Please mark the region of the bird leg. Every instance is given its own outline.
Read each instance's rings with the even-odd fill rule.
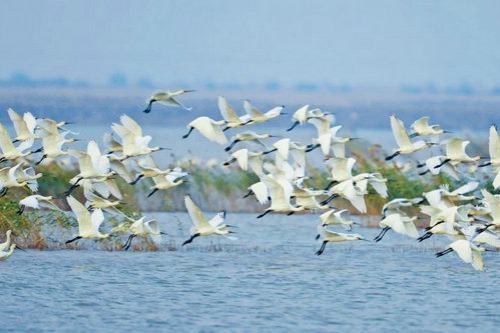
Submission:
[[[263,213],[257,216],[257,218],[261,218],[270,212],[272,211],[268,209],[269,210],[267,210]]]
[[[83,178],[81,177],[77,179],[70,187],[66,192],[63,193],[67,196],[69,196],[72,192],[73,190],[79,186],[78,184]]]
[[[142,111],[145,113],[149,113],[151,111],[152,103],[156,101],[154,100],[150,100],[146,109]]]
[[[83,238],[80,236],[78,236],[65,242],[65,244],[68,244],[73,242],[77,240]]]
[[[182,138],[185,139],[189,136],[194,129],[194,127],[190,127],[190,128],[187,134],[183,135]]]
[[[451,159],[444,159],[441,163],[435,166],[434,167],[434,168],[438,168],[451,161]]]
[[[453,248],[449,248],[443,251],[438,252],[434,255],[437,257],[440,257],[445,255],[455,250],[451,249]]]
[[[226,152],[232,149],[236,143],[240,142],[240,140],[236,139],[231,143],[231,144],[224,149]]]
[[[183,242],[182,246],[183,246],[192,242],[194,239],[195,238],[200,236],[200,233],[195,233],[197,234],[194,234],[187,240]]]
[[[401,152],[397,151],[391,155],[386,157],[385,160],[388,161],[399,155],[400,153]]]
[[[327,243],[329,242],[325,240],[322,243],[321,247],[320,248],[315,254],[319,256],[320,255],[323,253]]]
[[[126,252],[130,247],[133,239],[133,238],[137,236],[136,234],[131,234],[128,238],[126,242],[123,247]]]
[[[139,174],[141,175],[138,175],[136,179],[128,184],[133,185],[134,185],[143,177],[145,176],[143,174]]]
[[[35,165],[39,165],[47,156],[45,153],[44,155],[42,155],[41,159],[35,163]]]
[[[157,190],[158,192],[158,188],[156,188],[146,196],[148,197],[148,198],[152,196]]]
[[[384,227],[381,231],[373,240],[376,242],[378,242],[383,238],[390,228],[391,227]]]
[[[232,159],[223,163],[224,166],[227,166],[233,163],[237,160],[236,158],[232,158]]]
[[[320,147],[322,145],[318,144],[312,145],[313,144],[309,145],[308,145],[305,151],[306,152],[310,152]]]
[[[422,236],[417,239],[420,243],[421,242],[426,239],[430,238],[433,234],[432,232],[426,232],[426,233],[422,235]]]
[[[286,131],[290,131],[294,129],[294,128],[300,124],[299,121],[295,121],[291,127],[286,130]]]

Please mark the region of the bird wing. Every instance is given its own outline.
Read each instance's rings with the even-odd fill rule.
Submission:
[[[219,109],[222,116],[225,121],[231,123],[240,123],[241,121],[239,117],[236,113],[234,109],[229,103],[225,97],[221,96],[219,96],[218,103]]]
[[[134,134],[136,136],[142,136],[142,129],[139,124],[130,117],[124,114],[120,116],[120,120],[124,127]]]
[[[461,239],[456,241],[455,241],[448,246],[453,249],[464,262],[468,263],[472,263],[473,258],[472,255],[472,251],[470,243],[468,240]]]
[[[28,196],[19,201],[19,205],[21,205],[35,209],[41,208],[40,207],[39,202],[36,197],[35,195],[31,195],[29,196]]]
[[[214,228],[216,228],[218,227],[225,221],[226,211],[222,211],[218,213],[207,222]]]
[[[394,115],[390,117],[391,123],[391,128],[396,142],[400,148],[407,147],[412,145],[412,143],[409,137],[402,121],[395,116]]]
[[[267,203],[269,199],[268,200],[269,194],[268,189],[265,183],[261,181],[250,186],[249,188],[254,194],[260,204],[263,205]]]
[[[192,221],[196,228],[201,228],[210,227],[211,229],[211,225],[209,224],[207,219],[201,211],[194,203],[190,197],[191,196],[185,196],[184,199],[185,205],[189,215]]]
[[[494,159],[496,160],[500,159],[500,138],[495,125],[490,126],[489,135],[489,151],[490,159]]]
[[[475,190],[478,187],[479,183],[475,181],[472,181],[452,191],[452,193],[458,194],[460,195],[468,193]]]
[[[94,209],[90,216],[91,222],[91,224],[94,230],[98,231],[100,226],[104,220],[104,215],[102,210],[100,209]]]
[[[75,216],[77,220],[79,227],[79,235],[83,235],[88,233],[94,231],[94,228],[90,212],[86,209],[84,205],[82,204],[72,196],[67,196],[67,202]]]
[[[411,128],[413,129],[414,133],[421,133],[427,131],[429,128],[429,123],[428,125],[429,117],[427,116],[425,116],[418,119],[412,123]]]
[[[259,109],[254,106],[247,100],[246,99],[243,103],[243,107],[247,114],[252,118],[261,117],[265,115],[259,110]]]
[[[248,149],[245,148],[243,149],[238,150],[231,154],[232,157],[236,158],[237,161],[239,165],[242,170],[247,171],[248,169]]]
[[[187,126],[196,128],[201,134],[211,141],[217,142],[222,145],[227,143],[227,139],[225,135],[218,122],[213,121],[212,119],[208,117],[203,116],[196,119]]]
[[[13,124],[15,131],[16,132],[18,136],[25,136],[23,137],[29,136],[34,132],[30,132],[28,128],[26,123],[22,117],[12,109],[10,107],[8,110],[9,117],[11,120]]]
[[[3,125],[0,122],[0,147],[5,155],[9,153],[17,153],[17,151],[15,147],[9,134]]]

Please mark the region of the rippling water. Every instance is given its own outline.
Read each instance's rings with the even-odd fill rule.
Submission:
[[[188,237],[189,222],[185,213],[169,214],[155,214],[167,235],[161,252],[115,252],[78,250],[16,252],[9,260],[0,263],[0,285],[2,304],[0,308],[0,331],[143,331],[298,331],[429,332],[470,331],[495,332],[500,322],[498,311],[500,303],[497,282],[500,264],[499,253],[485,253],[486,272],[477,273],[452,253],[439,259],[434,258],[434,252],[445,247],[446,241],[440,237],[422,244],[389,232],[380,243],[358,242],[328,244],[322,257],[314,255],[320,244],[314,241],[316,221],[314,215],[288,216],[269,215],[257,220],[254,214],[227,214],[228,223],[239,225],[239,240],[231,241],[220,237],[196,238],[191,245],[179,249],[179,245]],[[357,228],[355,231],[371,239],[378,233],[377,229]]]

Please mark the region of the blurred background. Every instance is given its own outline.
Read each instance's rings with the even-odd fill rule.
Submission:
[[[346,129],[367,128],[389,129],[389,114],[396,114],[408,123],[423,115],[431,115],[431,123],[439,123],[445,127],[486,131],[489,125],[497,121],[500,98],[500,1],[477,1],[335,1],[329,0],[245,1],[117,0],[91,1],[21,0],[0,3],[0,111],[11,107],[20,112],[30,111],[39,116],[58,117],[84,125],[115,121],[122,112],[136,116],[142,124],[163,124],[171,126],[183,126],[202,113],[218,119],[217,96],[224,95],[242,113],[241,102],[247,98],[263,109],[284,104],[290,113],[305,103],[333,112]],[[141,113],[150,94],[159,90],[181,89],[194,89],[198,92],[182,97],[182,101],[193,108],[193,114],[158,106],[148,116]],[[287,126],[290,119],[281,119],[273,125]],[[1,112],[0,121],[8,120],[6,112]]]

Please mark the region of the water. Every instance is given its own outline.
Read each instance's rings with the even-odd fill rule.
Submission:
[[[446,247],[446,240],[435,236],[422,244],[390,232],[380,243],[354,242],[327,245],[325,252],[319,257],[314,255],[320,244],[314,241],[317,217],[313,215],[292,216],[268,215],[261,219],[255,219],[256,214],[227,214],[228,223],[238,225],[239,240],[232,241],[219,237],[196,238],[189,246],[179,248],[182,241],[188,238],[189,220],[185,213],[153,213],[167,233],[162,250],[157,252],[59,251],[39,251],[17,252],[8,260],[0,263],[2,302],[0,331],[76,331],[191,331],[205,332],[228,331],[289,331],[312,332],[340,331],[387,332],[406,331],[410,332],[495,331],[500,323],[497,280],[500,264],[498,253],[485,253],[486,272],[476,272],[452,253],[437,260],[433,253]],[[354,230],[370,240],[378,233],[378,229],[358,228]]]

